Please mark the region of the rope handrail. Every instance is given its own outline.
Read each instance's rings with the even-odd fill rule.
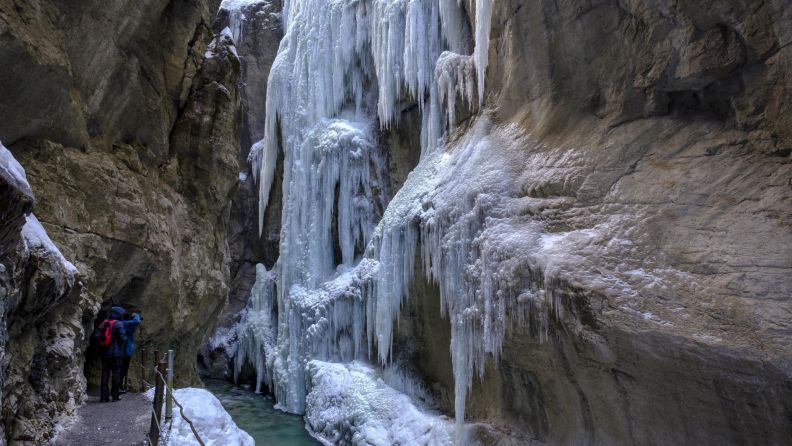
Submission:
[[[167,381],[155,363],[151,368],[144,366],[142,362],[137,364],[147,373],[153,370],[155,373],[155,382],[157,378],[163,383],[163,393],[168,394],[172,402],[176,404],[179,409],[180,415],[184,421],[188,423],[192,432],[200,446],[206,446],[205,443],[198,432],[193,422],[186,416],[184,407],[175,397],[173,393],[173,389],[168,386]],[[161,414],[157,415],[153,405],[151,409],[153,420],[156,424],[157,432],[157,437],[162,437],[161,418]],[[145,380],[145,374],[139,380],[149,389],[155,386]],[[167,356],[163,355],[158,359],[155,353],[155,362],[162,364]],[[147,438],[150,445],[155,444],[152,440],[150,432]]]
[[[173,393],[172,389],[168,388],[165,378],[159,370],[156,370],[156,373],[165,386],[168,392],[170,392],[171,398],[173,402],[178,406],[180,410],[180,414],[183,420],[187,422],[191,429],[194,435],[201,446],[205,446],[205,444],[198,433],[193,423],[186,415],[184,411],[184,407],[178,402]]]

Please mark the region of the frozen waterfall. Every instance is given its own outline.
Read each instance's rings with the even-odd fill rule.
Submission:
[[[284,36],[269,76],[265,138],[253,146],[250,157],[259,184],[260,228],[268,201],[279,151],[284,153],[282,229],[279,260],[271,272],[259,266],[251,298],[237,331],[236,373],[247,360],[256,367],[258,384],[274,389],[280,407],[290,412],[305,413],[308,395],[317,384],[315,370],[328,370],[323,363],[351,363],[357,359],[390,363],[394,324],[412,278],[415,259],[421,259],[426,277],[440,285],[443,314],[450,319],[452,330],[451,350],[455,381],[457,426],[464,422],[464,403],[475,369],[482,373],[487,354],[498,355],[504,330],[508,285],[494,273],[501,261],[480,238],[485,228],[481,211],[501,205],[476,194],[502,192],[509,184],[485,182],[482,190],[468,190],[449,181],[448,173],[465,167],[465,158],[480,156],[490,141],[484,137],[468,141],[451,156],[445,147],[444,135],[455,127],[457,100],[461,100],[472,110],[483,108],[492,0],[476,0],[472,30],[464,3],[456,0],[285,0],[283,11]],[[400,125],[399,115],[410,104],[417,104],[422,115],[420,163],[390,204],[387,156],[378,140],[379,132]],[[377,371],[358,365],[345,372],[376,380]],[[372,395],[393,393],[372,383]]]

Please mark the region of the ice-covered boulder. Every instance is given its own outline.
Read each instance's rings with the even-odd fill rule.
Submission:
[[[357,361],[345,364],[331,363],[314,360],[308,363],[307,370],[310,390],[307,397],[305,418],[309,430],[320,439],[330,444],[369,445],[377,446],[402,445],[451,445],[453,437],[453,422],[446,417],[424,411],[415,406],[408,396],[388,386],[373,367]]]

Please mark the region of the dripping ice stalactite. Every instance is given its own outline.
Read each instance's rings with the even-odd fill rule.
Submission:
[[[491,28],[491,21],[493,0],[476,0],[475,40],[474,57],[477,75],[479,103],[483,105],[484,99],[486,71],[488,63],[489,35]]]
[[[533,261],[538,231],[513,227],[515,205],[510,197],[513,186],[509,159],[499,156],[493,147],[505,147],[519,140],[519,134],[498,130],[483,116],[454,148],[453,154],[436,152],[424,158],[388,207],[372,244],[380,247],[378,253],[371,252],[380,262],[373,300],[377,315],[375,329],[379,345],[392,343],[392,321],[396,318],[411,278],[409,272],[414,270],[405,261],[415,258],[419,240],[422,268],[428,279],[439,286],[442,313],[449,318],[451,329],[451,354],[455,385],[455,411],[459,436],[464,422],[465,402],[475,371],[482,377],[488,356],[498,359],[507,322],[526,320],[525,312],[530,306],[518,305],[516,297],[525,287],[520,275],[533,269],[529,263]],[[527,283],[542,283],[542,278],[534,278]],[[536,299],[536,305],[545,305],[544,299]]]
[[[290,412],[303,413],[311,381],[306,380],[306,368],[311,360],[346,362],[370,357],[375,347],[381,363],[389,363],[394,324],[412,278],[418,245],[427,275],[441,285],[442,309],[452,322],[452,354],[457,396],[456,420],[464,421],[464,400],[474,366],[482,368],[484,353],[498,354],[503,311],[501,300],[477,296],[465,282],[464,270],[477,265],[474,250],[482,205],[469,203],[461,196],[458,211],[450,204],[441,207],[425,201],[438,187],[451,158],[439,148],[444,133],[455,125],[456,97],[460,97],[472,107],[478,91],[478,107],[483,103],[492,0],[476,0],[475,29],[471,31],[462,2],[455,0],[285,0],[283,10],[284,35],[268,81],[264,139],[253,146],[249,157],[259,184],[260,228],[274,177],[278,150],[284,153],[282,226],[279,263],[269,272],[260,266],[249,306],[237,330],[238,342],[235,371],[247,361],[256,366],[258,383],[274,388],[280,407]],[[422,114],[422,161],[393,200],[388,205],[387,157],[378,141],[377,130],[397,126],[403,109],[416,102]],[[480,334],[486,342],[472,342]]]

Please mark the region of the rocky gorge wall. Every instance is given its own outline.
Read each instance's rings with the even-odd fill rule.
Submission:
[[[529,141],[509,156],[517,172],[512,195],[525,198],[525,219],[540,223],[548,234],[558,234],[565,259],[540,272],[546,288],[560,296],[565,316],[554,320],[544,343],[526,325],[508,331],[499,363],[492,363],[472,387],[469,418],[504,426],[502,432],[480,434],[496,444],[784,444],[792,435],[790,371],[792,367],[792,225],[792,141],[790,119],[792,107],[792,3],[783,1],[741,3],[734,1],[676,2],[501,1],[494,3],[486,107],[496,124],[520,128]],[[442,357],[446,353],[421,337],[415,344],[423,358]],[[426,368],[441,389],[454,388],[431,358]]]
[[[144,320],[138,339],[138,348],[175,349],[177,362],[176,378],[180,385],[196,382],[195,359],[199,346],[217,322],[215,315],[226,305],[230,282],[228,235],[231,199],[237,188],[240,114],[239,65],[230,34],[215,33],[210,29],[220,1],[14,1],[0,1],[0,139],[25,168],[36,202],[36,215],[61,252],[79,269],[79,285],[44,288],[11,276],[13,293],[35,296],[34,303],[6,309],[9,337],[3,369],[3,416],[7,441],[39,444],[50,435],[54,422],[83,400],[82,355],[88,345],[84,333],[92,330],[98,305],[125,304],[140,309]],[[59,347],[58,371],[45,368],[52,342]],[[21,382],[31,382],[40,396],[16,395]],[[52,269],[39,261],[39,280],[44,281]],[[35,272],[35,257],[15,262]],[[87,363],[86,375],[95,376],[97,364]],[[37,327],[29,339],[21,333],[31,325]],[[69,404],[58,402],[72,394]]]
[[[257,2],[232,2],[222,5],[213,24],[215,31],[229,27],[232,31],[241,65],[240,89],[242,122],[239,136],[240,140],[239,161],[240,165],[239,186],[232,200],[229,234],[229,244],[231,259],[230,270],[231,278],[228,304],[220,318],[217,334],[211,338],[201,351],[201,362],[207,374],[221,379],[230,377],[228,343],[233,336],[232,331],[250,297],[250,292],[256,277],[256,264],[261,263],[271,268],[278,258],[278,245],[280,237],[281,210],[280,199],[282,193],[279,182],[270,195],[273,204],[265,213],[263,231],[259,235],[258,216],[258,190],[254,175],[247,160],[251,147],[263,138],[267,80],[282,34],[280,15],[282,6],[279,1],[264,0]]]

